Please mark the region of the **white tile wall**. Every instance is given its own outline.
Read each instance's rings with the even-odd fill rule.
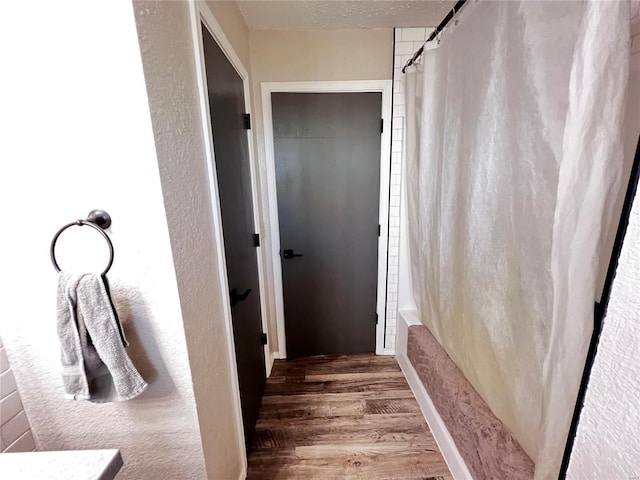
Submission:
[[[385,348],[392,351],[395,347],[398,291],[398,260],[400,209],[400,193],[403,151],[404,129],[404,84],[402,68],[405,64],[422,45],[424,41],[433,30],[433,28],[397,28],[395,33],[393,88],[393,104],[391,160],[391,175],[389,225],[389,241],[388,264],[386,318],[385,341]]]
[[[0,339],[0,452],[25,452],[35,450],[35,445],[26,414],[23,408],[17,389],[15,380],[6,355],[6,352]]]

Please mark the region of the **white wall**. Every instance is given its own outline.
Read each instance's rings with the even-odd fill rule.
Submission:
[[[640,200],[636,197],[623,246],[597,353],[593,367],[574,445],[567,477],[575,480],[607,479],[616,480],[640,478],[640,363]],[[628,127],[625,152],[628,161],[633,158],[640,131],[640,16],[636,15],[632,22],[632,56],[630,84],[631,88],[626,123]],[[633,9],[638,10],[637,1]]]
[[[272,252],[271,236],[280,235],[276,228],[270,224],[266,207],[268,205],[265,158],[265,150],[262,115],[261,82],[335,81],[354,80],[387,80],[392,78],[392,54],[393,46],[392,29],[363,29],[355,30],[283,31],[250,30],[251,73],[253,89],[253,106],[254,128],[259,166],[261,202],[265,207],[262,213],[262,232],[265,237],[265,252]],[[270,349],[272,353],[277,354],[277,335],[275,327],[276,312],[275,307],[275,293],[271,287],[269,291],[269,304],[268,308]],[[266,273],[272,279],[275,266],[267,254]]]
[[[187,2],[132,3],[71,1],[62,2],[9,2],[0,9],[0,41],[3,47],[3,79],[0,91],[0,126],[4,135],[0,147],[0,216],[5,226],[0,242],[2,307],[0,330],[39,450],[121,448],[125,464],[118,478],[239,478],[244,458],[236,434],[229,360],[225,353],[226,331],[222,326],[221,289],[212,238],[208,190],[199,179],[205,167],[193,71],[193,55]],[[47,254],[53,232],[66,223],[85,216],[92,208],[104,208],[114,217],[110,233],[115,249],[115,261],[109,276],[114,286],[114,296],[131,344],[128,352],[150,386],[140,398],[127,402],[100,405],[63,399],[55,318],[56,276]],[[104,246],[84,239],[74,244],[74,236],[92,233],[76,227],[60,244],[61,265],[93,265],[104,261]],[[151,72],[150,95],[155,131],[154,139],[140,53],[141,45],[145,61],[159,63]],[[134,7],[139,21],[140,45],[134,21]],[[168,97],[163,103],[154,103],[160,94]]]

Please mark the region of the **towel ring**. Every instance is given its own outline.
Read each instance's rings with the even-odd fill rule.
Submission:
[[[102,273],[103,276],[109,271],[113,263],[114,257],[114,252],[113,245],[109,237],[109,236],[103,231],[111,225],[111,218],[107,213],[101,210],[93,210],[85,221],[81,219],[67,224],[60,228],[53,237],[50,248],[50,257],[53,265],[56,271],[60,272],[61,270],[55,257],[55,249],[56,243],[59,237],[64,231],[73,226],[90,226],[101,234],[106,241],[109,249],[110,256],[109,261],[105,269]]]

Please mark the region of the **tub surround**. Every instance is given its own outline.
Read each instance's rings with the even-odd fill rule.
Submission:
[[[474,478],[505,478],[523,480],[533,479],[535,465],[513,436],[493,413],[426,327],[422,325],[413,325],[408,328],[407,345],[407,356],[427,391],[461,455]]]

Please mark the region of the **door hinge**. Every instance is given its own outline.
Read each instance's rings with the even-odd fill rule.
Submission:
[[[384,131],[384,119],[381,119],[380,128],[380,133],[383,133]]]
[[[245,113],[244,115],[243,113],[243,125],[244,129],[248,130],[251,129],[251,117],[249,113]]]
[[[267,345],[267,335],[266,333],[262,333],[261,336],[261,341],[262,345]]]
[[[375,319],[375,323],[377,326],[379,321],[378,319],[378,315],[376,312]]]
[[[378,224],[377,235],[379,238],[381,235],[381,226],[382,225]]]
[[[259,233],[254,233],[253,235],[252,233],[253,241],[253,246],[255,247],[259,247],[260,245],[260,237]]]

